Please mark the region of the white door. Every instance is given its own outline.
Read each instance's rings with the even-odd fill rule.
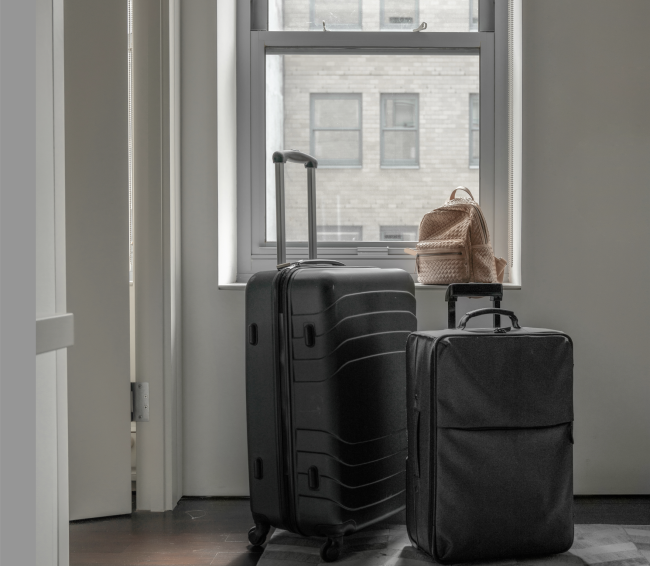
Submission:
[[[127,11],[126,0],[114,2],[88,2],[84,0],[65,0],[65,93],[67,309],[75,314],[75,345],[68,349],[69,423],[69,479],[71,520],[131,513],[129,272],[128,255],[128,184]]]

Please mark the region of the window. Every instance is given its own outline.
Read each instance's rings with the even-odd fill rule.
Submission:
[[[361,30],[362,26],[362,11],[361,0],[310,0],[310,29],[318,31],[322,31],[324,21],[327,31]]]
[[[413,259],[402,250],[417,242],[417,227],[425,213],[444,204],[454,187],[467,185],[482,206],[497,256],[508,256],[508,73],[507,40],[490,31],[468,33],[469,1],[411,0],[382,0],[364,4],[363,15],[358,0],[270,0],[252,6],[268,6],[268,18],[250,13],[250,2],[238,2],[238,201],[238,281],[245,281],[255,272],[276,266],[275,168],[270,157],[277,149],[293,149],[314,154],[320,163],[316,172],[317,229],[320,255],[354,265],[394,266],[413,272]],[[304,167],[289,162],[284,169],[287,258],[291,261],[307,257],[307,176]],[[497,29],[507,31],[507,2],[495,3]],[[317,19],[348,26],[344,33],[324,33]],[[404,33],[410,17],[415,25],[427,21],[426,31]]]
[[[418,94],[381,94],[381,166],[386,167],[417,167],[419,163],[419,142],[418,123],[419,117]]]
[[[479,122],[480,102],[480,98],[478,93],[471,93],[469,96],[469,165],[471,168],[475,168],[479,167],[480,159],[480,126]]]
[[[389,241],[408,242],[417,241],[418,239],[419,226],[380,226],[380,241]]]
[[[360,167],[362,162],[361,157],[362,146],[361,123],[361,94],[310,94],[310,122],[311,126],[310,145],[310,153],[319,160],[319,167]]]
[[[480,0],[469,0],[469,31],[478,31],[479,13],[479,9],[478,5]]]
[[[411,31],[419,26],[419,17],[418,0],[381,0],[380,15],[380,30],[398,30]]]
[[[317,226],[317,237],[318,241],[328,242],[337,241],[345,241],[350,242],[357,241],[362,241],[362,234],[363,226],[353,226]]]

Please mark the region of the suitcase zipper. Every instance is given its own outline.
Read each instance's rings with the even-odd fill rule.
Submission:
[[[292,264],[283,270],[278,288],[279,302],[279,317],[278,332],[280,347],[280,358],[279,385],[283,446],[283,480],[286,497],[280,498],[286,507],[286,515],[291,531],[302,534],[298,527],[295,511],[295,490],[293,456],[293,440],[291,416],[291,390],[288,363],[290,352],[288,351],[290,342],[287,335],[289,326],[288,317],[288,295],[287,290],[290,277],[299,268],[300,264]]]

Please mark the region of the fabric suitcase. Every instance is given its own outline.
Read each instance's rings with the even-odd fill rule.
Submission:
[[[503,559],[560,553],[569,549],[573,543],[572,434],[573,413],[572,398],[573,349],[571,339],[564,333],[553,330],[520,327],[513,312],[495,308],[467,312],[456,328],[450,315],[450,329],[410,334],[407,344],[407,381],[409,448],[407,464],[407,528],[412,544],[442,563]],[[499,285],[450,285],[446,296],[453,308],[457,296],[490,296],[500,302]],[[485,314],[510,317],[513,326],[505,328],[465,328],[468,319]]]
[[[336,261],[314,259],[289,264],[284,262],[283,171],[285,161],[305,162],[309,181],[309,246],[311,259],[316,255],[315,198],[315,158],[293,151],[275,153],[278,242],[278,270],[253,274],[246,287],[246,384],[249,472],[251,507],[255,525],[248,534],[251,545],[263,544],[271,525],[304,535],[329,537],[321,549],[322,559],[329,561],[337,559],[343,537],[405,509],[406,406],[405,347],[408,334],[416,329],[414,281],[404,270],[346,266]]]

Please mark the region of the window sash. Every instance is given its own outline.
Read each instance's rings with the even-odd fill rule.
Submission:
[[[359,132],[359,138],[358,159],[325,159],[319,158],[318,162],[319,168],[358,168],[362,167],[363,160],[362,149],[363,144],[362,135],[362,118],[363,108],[362,95],[359,93],[310,93],[310,154],[316,156],[316,132],[321,131],[355,131]],[[315,126],[316,121],[315,116],[315,101],[324,99],[337,100],[357,100],[359,121],[357,126],[353,127],[341,127],[343,126],[331,127]]]
[[[495,174],[500,182],[507,177],[507,37],[490,32],[433,32],[429,33],[373,32],[318,33],[311,32],[250,31],[250,7],[248,2],[238,3],[238,109],[238,281],[246,281],[251,273],[275,267],[275,243],[265,243],[266,208],[265,53],[337,53],[339,49],[353,49],[357,53],[405,53],[480,54],[481,130],[480,200],[497,254],[503,256],[507,255],[507,217],[507,182],[504,191],[495,190]],[[339,258],[357,265],[398,266],[413,272],[412,258],[403,253],[403,248],[417,242],[366,242],[357,247],[356,242],[324,242],[319,245],[319,257]],[[306,242],[290,242],[286,253],[290,260],[307,257]],[[501,29],[507,30],[507,3],[497,0],[497,21]],[[503,101],[495,105],[495,87]],[[499,220],[499,229],[495,231],[495,214]],[[494,153],[500,154],[498,164]],[[499,49],[499,58],[494,52]]]
[[[419,168],[419,93],[381,93],[380,100],[380,116],[381,126],[380,149],[380,166],[383,168]],[[411,159],[388,159],[385,155],[385,132],[396,131],[415,132],[416,136],[415,151],[415,157]],[[385,101],[390,100],[406,100],[414,102],[414,126],[410,127],[406,126],[386,126],[385,105]]]

